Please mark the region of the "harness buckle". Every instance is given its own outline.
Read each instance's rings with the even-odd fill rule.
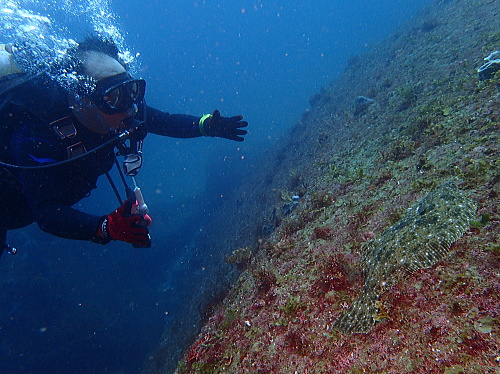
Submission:
[[[74,138],[77,134],[77,130],[70,116],[66,116],[50,123],[51,128],[54,130],[59,137],[61,139]]]
[[[76,143],[67,147],[66,147],[68,159],[81,155],[87,152],[85,145],[81,142],[77,142],[79,143]]]

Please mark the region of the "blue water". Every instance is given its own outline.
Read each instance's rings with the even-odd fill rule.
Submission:
[[[155,220],[152,229],[154,247],[139,251],[123,243],[112,243],[108,246],[58,239],[43,233],[35,226],[9,233],[9,242],[20,248],[17,256],[3,256],[0,263],[0,373],[139,373],[162,338],[163,327],[187,324],[185,310],[189,309],[190,291],[210,270],[204,269],[203,257],[196,254],[209,248],[197,248],[196,239],[210,215],[243,174],[258,167],[258,159],[264,150],[273,146],[308,108],[308,99],[340,74],[351,56],[362,53],[387,35],[426,4],[429,0],[364,0],[342,1],[323,0],[199,1],[116,0],[111,4],[130,50],[140,53],[138,75],[147,79],[147,104],[172,113],[204,114],[219,109],[223,115],[243,114],[249,122],[249,135],[244,143],[209,138],[184,140],[147,136],[145,147],[145,165],[138,178]],[[91,197],[81,202],[81,210],[106,215],[118,205],[104,178]],[[77,20],[69,20],[68,27],[72,37],[81,38]]]

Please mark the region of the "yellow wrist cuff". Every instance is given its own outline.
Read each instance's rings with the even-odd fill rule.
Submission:
[[[202,136],[208,136],[205,131],[204,126],[204,121],[212,116],[212,114],[206,114],[202,116],[199,121],[199,129]]]

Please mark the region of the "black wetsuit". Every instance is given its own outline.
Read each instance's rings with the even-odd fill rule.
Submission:
[[[71,207],[85,197],[95,188],[98,177],[111,169],[114,163],[114,148],[110,145],[95,152],[88,152],[85,157],[60,166],[32,170],[0,169],[0,195],[5,209],[0,219],[0,244],[5,243],[5,234],[7,230],[23,227],[33,222],[37,223],[42,230],[59,237],[100,242],[96,234],[101,217],[79,211]],[[78,133],[78,137],[88,151],[110,139],[111,135],[101,135],[91,132],[76,120],[68,106],[67,95],[58,85],[47,82],[43,85],[32,82],[3,105],[0,115],[3,139],[0,139],[2,161],[25,166],[34,166],[57,162],[68,159],[67,149],[55,132],[48,124],[57,119],[71,116]],[[170,114],[145,106],[146,115],[145,131],[164,136],[183,138],[197,137],[201,136],[198,124],[200,117],[178,114]]]

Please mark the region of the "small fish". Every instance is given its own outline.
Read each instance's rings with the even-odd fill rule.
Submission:
[[[410,273],[417,270],[430,267],[446,257],[452,244],[461,237],[474,217],[476,209],[470,197],[452,183],[444,183],[409,209],[397,223],[385,231],[377,238],[367,243],[362,249],[362,265],[365,277],[365,282],[360,296],[334,323],[334,328],[346,333],[367,333],[375,323],[378,311],[378,301],[381,294],[399,280],[401,275]]]
[[[40,164],[56,163],[56,160],[49,158],[38,158],[30,154],[29,155],[32,159]]]

